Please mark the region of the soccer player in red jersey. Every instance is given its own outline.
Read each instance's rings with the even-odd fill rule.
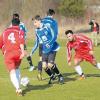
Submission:
[[[20,87],[20,72],[19,68],[21,61],[21,59],[25,56],[24,45],[24,33],[21,29],[20,31],[19,25],[20,21],[19,19],[13,19],[12,22],[12,27],[8,28],[4,31],[0,37],[0,47],[3,51],[4,57],[4,61],[7,68],[10,74],[10,78],[12,83],[16,89],[16,93],[19,95],[22,95],[22,91]]]
[[[85,60],[91,63],[91,64],[99,69],[100,69],[100,63],[97,63],[95,58],[93,54],[93,45],[91,39],[90,39],[82,34],[77,34],[79,35],[74,34],[72,30],[68,30],[65,32],[65,36],[66,35],[68,40],[67,47],[67,57],[68,65],[71,66],[71,55],[72,57],[71,50],[74,49],[75,50],[74,63],[75,68],[74,66],[74,68],[76,71],[80,76],[80,80],[85,78],[85,77],[80,66],[80,61],[81,63],[84,59]]]

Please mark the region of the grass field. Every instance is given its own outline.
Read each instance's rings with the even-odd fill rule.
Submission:
[[[59,67],[59,68],[63,75],[65,80],[65,84],[62,85],[58,84],[57,80],[53,83],[55,84],[50,85],[46,84],[48,83],[48,79],[47,75],[43,72],[44,81],[38,81],[37,78],[37,70],[33,71],[34,72],[29,72],[27,68],[28,66],[28,64],[25,58],[22,63],[20,68],[21,70],[22,76],[28,76],[30,80],[30,84],[28,88],[23,87],[23,88],[25,95],[22,97],[16,96],[14,87],[12,85],[9,78],[9,75],[6,69],[3,61],[3,57],[1,53],[0,54],[0,100],[99,100],[100,98],[100,70],[98,70],[95,68],[91,66],[92,65],[86,62],[83,62],[81,65],[83,69],[86,76],[86,79],[81,81],[77,80],[77,76],[78,76],[73,69],[73,68],[68,67],[66,61],[66,51],[65,44],[66,44],[65,40],[59,40],[60,46],[61,44],[61,48],[59,51],[57,55],[57,57],[56,61]],[[95,48],[95,52],[94,53],[98,61],[100,61],[100,46],[99,46]],[[38,59],[38,49],[37,51],[33,56],[33,61],[34,65],[37,65]],[[30,52],[33,43],[29,41],[29,45],[28,48]]]

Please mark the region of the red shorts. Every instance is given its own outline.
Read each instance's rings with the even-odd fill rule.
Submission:
[[[91,63],[91,64],[95,64],[94,63],[96,60],[94,56],[89,54],[90,53],[85,53],[79,54],[81,53],[76,53],[74,58],[77,59],[79,59],[82,60],[80,61],[85,60]]]
[[[13,69],[14,69],[18,68],[21,62],[20,56],[21,52],[19,51],[12,51],[10,52],[6,52],[4,56],[4,61],[8,70],[11,71]]]

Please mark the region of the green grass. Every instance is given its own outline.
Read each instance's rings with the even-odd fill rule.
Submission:
[[[4,63],[2,54],[0,52],[0,100],[99,100],[100,96],[100,70],[95,69],[97,68],[92,67],[92,65],[86,62],[83,62],[81,65],[87,77],[85,80],[79,81],[76,77],[78,76],[73,69],[73,68],[68,67],[66,60],[66,49],[65,44],[66,46],[66,41],[64,40],[59,40],[60,46],[61,44],[61,48],[59,51],[57,55],[56,61],[59,67],[59,68],[63,75],[65,80],[65,84],[61,85],[56,81],[55,81],[53,85],[48,85],[48,77],[43,71],[43,77],[46,79],[42,81],[38,81],[37,78],[37,70],[36,70],[33,72],[29,72],[27,68],[28,66],[28,64],[25,58],[22,63],[20,68],[21,70],[22,76],[28,76],[30,80],[30,86],[27,88],[25,88],[23,87],[25,94],[23,97],[20,97],[16,96],[14,87],[12,85],[9,78],[9,74],[6,69]],[[38,55],[38,51],[32,56],[34,65],[38,65],[37,64],[39,58]],[[100,56],[99,52],[100,50],[100,46],[95,48],[95,52],[94,52],[96,57],[99,62],[100,60]],[[28,49],[31,50],[33,44],[30,40],[28,43],[29,45]]]

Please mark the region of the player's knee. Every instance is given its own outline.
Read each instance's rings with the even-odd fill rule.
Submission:
[[[77,60],[75,63],[74,61],[74,66],[80,65],[79,64],[79,62]]]
[[[10,74],[11,74],[15,73],[15,69],[11,69],[13,70],[10,70]]]
[[[43,69],[46,69],[47,65],[46,62],[42,62],[42,65]]]
[[[79,65],[81,60],[75,59],[74,62],[74,66],[75,66]]]
[[[55,63],[48,63],[48,67],[51,69],[54,64]]]
[[[40,55],[40,61],[42,61],[42,57]]]

